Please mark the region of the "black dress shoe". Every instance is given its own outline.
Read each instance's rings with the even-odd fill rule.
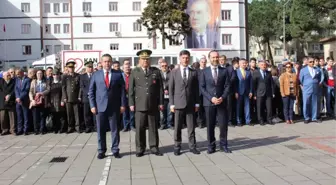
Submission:
[[[216,150],[207,150],[207,154],[212,154],[216,152]]]
[[[121,159],[121,156],[119,152],[118,153],[114,153],[113,155],[114,157],[119,159],[120,157]]]
[[[35,135],[39,135],[39,132],[37,131],[33,134]]]
[[[44,135],[47,133],[46,131],[42,131],[41,134]]]
[[[244,126],[240,123],[236,125],[239,127],[241,127]]]
[[[1,133],[1,136],[4,136],[9,134],[9,132],[5,132]]]
[[[195,148],[194,149],[190,149],[190,152],[196,155],[199,155],[200,153],[200,151]]]
[[[28,132],[24,132],[25,137],[26,136],[30,134]]]
[[[227,153],[232,153],[232,151],[227,148],[229,147],[222,147],[221,150],[222,152]]]
[[[315,123],[321,123],[323,122],[319,119],[312,121]]]
[[[123,128],[122,131],[123,132],[128,132],[128,129],[127,128]]]
[[[164,130],[166,127],[167,126],[161,125],[160,128],[160,130]]]
[[[311,121],[308,120],[304,120],[304,124],[307,124]]]
[[[98,159],[102,159],[105,158],[105,154],[103,153],[99,153],[97,157]]]
[[[267,124],[271,125],[275,125],[276,124],[272,121],[268,121]]]
[[[91,129],[87,128],[85,131],[85,133],[91,133]]]
[[[181,155],[181,153],[180,149],[175,149],[174,151],[174,155],[177,156]]]
[[[157,152],[151,152],[151,154],[158,156],[163,156],[163,154],[159,151],[155,151]]]
[[[14,135],[19,136],[23,134],[23,132],[18,132]]]
[[[71,129],[66,132],[69,134],[74,133],[76,130],[75,129]]]
[[[136,157],[140,157],[144,156],[144,153],[142,152],[138,153],[136,153]]]
[[[261,121],[258,123],[262,126],[266,125],[265,122]]]

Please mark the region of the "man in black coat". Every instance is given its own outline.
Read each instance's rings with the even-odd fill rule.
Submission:
[[[85,65],[86,69],[86,73],[81,75],[80,76],[80,94],[79,96],[81,101],[83,105],[84,120],[85,126],[85,132],[88,133],[92,132],[94,129],[94,117],[90,109],[90,105],[88,97],[89,86],[90,84],[90,80],[92,76],[93,72],[93,62],[86,62]]]
[[[259,70],[255,70],[253,74],[253,91],[254,99],[256,99],[257,103],[257,112],[258,118],[260,125],[265,125],[265,121],[267,120],[267,123],[273,125],[272,118],[272,99],[274,96],[274,90],[273,81],[271,73],[267,70],[267,65],[265,61],[261,61],[258,63],[260,68]],[[267,114],[266,118],[265,116],[265,109],[267,113]]]
[[[0,100],[1,98],[0,105],[0,117],[1,135],[6,135],[10,133],[15,135],[15,111],[14,113],[15,107],[15,94],[14,90],[15,84],[15,80],[11,78],[11,77],[10,73],[6,72],[3,73],[3,78],[0,78]],[[9,120],[6,119],[7,115],[8,115]]]
[[[152,154],[159,156],[164,155],[159,151],[158,144],[159,146],[158,126],[159,124],[157,123],[159,114],[159,108],[162,112],[163,108],[164,95],[160,70],[154,67],[150,67],[149,60],[150,56],[152,52],[149,50],[142,50],[136,53],[139,57],[139,67],[133,68],[129,81],[129,105],[131,111],[135,111],[136,143],[136,157],[143,157],[146,147],[146,126],[148,126],[149,144],[150,149]]]

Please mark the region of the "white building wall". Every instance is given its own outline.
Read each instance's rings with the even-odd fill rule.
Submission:
[[[153,40],[148,38],[146,29],[143,26],[141,32],[133,32],[133,24],[141,15],[141,11],[133,11],[133,0],[116,0],[113,1],[118,3],[118,12],[109,11],[109,4],[110,0],[73,0],[72,14],[73,16],[73,39],[71,42],[71,25],[69,29],[69,33],[63,33],[63,25],[71,23],[70,10],[71,9],[70,0],[43,0],[42,7],[42,18],[43,25],[40,24],[40,0],[26,0],[30,5],[30,12],[25,13],[21,12],[21,6],[22,0],[12,0],[4,1],[0,0],[0,24],[1,28],[0,35],[0,60],[6,60],[16,62],[28,60],[37,59],[41,57],[41,49],[48,45],[53,49],[48,53],[53,54],[55,45],[61,45],[63,50],[65,45],[73,45],[71,49],[78,50],[84,50],[84,44],[92,44],[94,50],[100,50],[105,53],[109,53],[115,56],[135,56],[136,52],[133,47],[133,43],[142,43],[142,48],[147,48],[152,49],[155,56],[176,56],[184,47],[183,45],[177,46],[170,46],[168,39],[166,42],[166,49],[163,51],[160,34],[156,40],[156,49],[153,48]],[[221,0],[221,10],[231,10],[231,20],[227,21],[223,21],[220,16],[219,38],[220,54],[225,54],[228,58],[232,58],[236,56],[242,57],[246,57],[245,10],[244,0],[235,1],[229,0]],[[114,22],[119,23],[120,36],[116,36],[115,32],[110,32],[110,23]],[[88,17],[84,17],[83,6],[83,2],[91,2],[91,10]],[[227,45],[223,45],[222,40],[222,34],[232,34],[232,43]],[[21,34],[21,24],[31,24],[31,30],[30,34]],[[22,46],[27,44],[31,45],[32,49],[31,55],[22,55]],[[83,33],[83,23],[92,23],[92,33]],[[56,14],[53,12],[54,8],[54,3],[60,3],[60,12]],[[54,24],[61,24],[60,33],[54,34]],[[44,13],[44,3],[50,3],[50,13]],[[110,43],[119,44],[119,50],[110,50]],[[63,13],[63,3],[69,3],[69,12]],[[45,24],[51,24],[51,34],[45,33]],[[141,9],[144,10],[147,0],[134,0],[138,2],[141,1]],[[40,25],[43,28],[43,45],[41,48]],[[6,33],[3,32],[2,28],[5,23],[6,27]]]

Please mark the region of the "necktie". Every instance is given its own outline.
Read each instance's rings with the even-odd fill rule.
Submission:
[[[110,85],[109,80],[109,72],[106,72],[105,79],[106,88],[107,87],[109,87],[109,83]]]
[[[241,69],[241,72],[244,79],[245,79],[246,76],[245,69]]]
[[[184,68],[183,71],[183,80],[186,80],[187,79],[186,72],[186,68]]]
[[[217,83],[218,78],[217,69],[216,68],[213,68],[213,78],[216,85]]]
[[[266,72],[264,70],[263,75],[264,80],[266,77]]]
[[[149,74],[148,73],[148,69],[146,67],[145,69],[145,75]]]
[[[200,48],[205,48],[204,40],[203,37],[205,36],[201,35],[199,36],[200,38]]]

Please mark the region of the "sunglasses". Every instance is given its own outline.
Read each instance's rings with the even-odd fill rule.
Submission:
[[[286,66],[286,68],[291,68],[291,66]]]
[[[314,63],[314,61],[309,61],[309,63]]]
[[[167,67],[167,65],[163,65],[160,67]]]

